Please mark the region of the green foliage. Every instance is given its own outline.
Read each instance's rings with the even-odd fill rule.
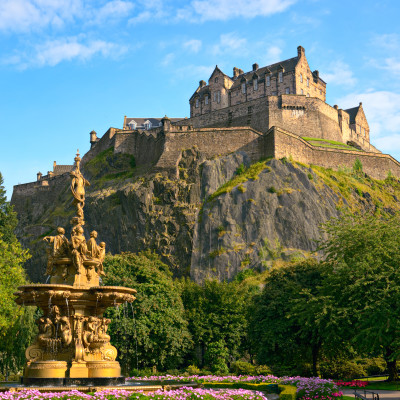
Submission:
[[[256,298],[249,315],[249,341],[259,363],[273,366],[280,365],[281,373],[296,374],[305,362],[313,363],[314,369],[314,376],[316,376],[318,356],[322,346],[322,337],[319,327],[315,322],[313,314],[313,308],[308,304],[307,297],[309,293],[316,293],[321,280],[321,269],[320,264],[313,260],[307,260],[300,263],[288,265],[271,271],[265,282],[263,290]],[[284,362],[286,371],[281,370]],[[299,305],[307,304],[303,309]]]
[[[256,370],[256,366],[248,362],[242,361],[238,361],[234,362],[231,366],[231,370],[237,375],[256,375],[257,371]]]
[[[273,186],[272,186],[267,190],[271,193],[277,193],[277,191],[275,187]]]
[[[84,169],[88,176],[88,178],[92,180],[94,184],[103,183],[112,180],[114,181],[119,180],[124,180],[132,177],[136,166],[135,158],[131,155],[122,153],[118,153],[114,154],[114,148],[112,147],[100,153],[85,164]]]
[[[290,385],[280,385],[278,386],[280,390],[279,397],[280,400],[296,400],[297,387]]]
[[[211,343],[207,347],[205,355],[205,362],[210,368],[212,372],[221,375],[225,375],[229,373],[229,370],[227,365],[229,354],[227,349],[223,340],[219,340]]]
[[[357,175],[358,175],[362,174],[363,170],[363,167],[361,162],[358,157],[356,159],[353,165],[353,172]]]
[[[302,137],[302,139],[306,141],[310,144],[314,146],[321,147],[337,149],[341,150],[345,150],[358,151],[362,152],[364,150],[361,150],[355,147],[347,145],[347,144],[341,142],[325,139],[320,138]]]
[[[1,172],[0,175],[0,235],[2,236],[2,240],[8,243],[14,242],[16,239],[14,232],[17,225],[17,218],[16,214],[13,210],[13,208],[7,200],[6,193],[5,189],[3,185],[4,181]]]
[[[109,309],[108,314],[112,319],[110,330],[113,342],[119,350],[124,373],[129,373],[130,369],[156,366],[160,369],[168,369],[175,368],[180,365],[191,345],[190,335],[188,331],[181,299],[174,285],[171,274],[167,266],[160,261],[157,255],[149,252],[139,253],[140,254],[124,253],[113,256],[107,255],[104,264],[107,275],[104,280],[104,284],[135,288],[137,292],[136,299],[131,308]]]
[[[268,169],[267,165],[267,160],[263,160],[255,163],[246,168],[241,164],[237,170],[235,176],[230,180],[224,184],[208,197],[206,201],[211,201],[222,194],[229,193],[237,186],[249,180],[257,180],[260,174],[263,170]]]
[[[326,238],[320,245],[326,256],[326,265],[321,293],[315,300],[320,304],[320,310],[315,312],[328,321],[329,340],[347,339],[360,353],[383,354],[388,365],[390,379],[397,379],[395,360],[400,353],[400,342],[398,336],[400,325],[397,315],[397,309],[400,302],[400,251],[400,239],[399,232],[400,220],[398,215],[388,217],[353,213],[349,212],[325,225]]]
[[[352,380],[366,375],[366,370],[362,365],[357,363],[353,360],[348,360],[341,358],[337,359],[333,358],[334,359],[324,361],[320,363],[320,371],[323,378],[337,379],[348,380]]]
[[[196,360],[196,364],[203,365],[203,361],[202,356],[212,343],[221,342],[228,348],[229,360],[236,360],[247,348],[247,312],[251,299],[258,289],[256,286],[252,286],[245,283],[233,282],[229,283],[225,282],[219,282],[215,280],[207,280],[200,285],[188,279],[183,279],[179,281],[179,286],[185,310],[185,314],[194,343],[194,349],[191,360]]]

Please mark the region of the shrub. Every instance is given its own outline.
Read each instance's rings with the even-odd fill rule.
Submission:
[[[296,400],[296,395],[297,389],[295,386],[287,385],[279,385],[279,389],[281,390],[279,394],[279,399],[282,400]]]
[[[323,378],[329,378],[336,379],[351,380],[358,377],[365,376],[366,371],[362,365],[356,363],[356,361],[339,359],[339,360],[324,361],[320,364],[320,368],[321,374]]]
[[[274,186],[272,186],[267,190],[271,193],[277,193],[277,191]]]
[[[187,367],[186,371],[191,375],[199,375],[201,370],[196,366],[195,365],[191,365]]]
[[[260,366],[256,366],[256,371],[257,375],[262,375],[266,376],[268,375],[272,375],[272,371],[271,368],[265,365],[258,365]]]
[[[211,369],[213,373],[220,374],[228,374],[229,370],[227,365],[227,361],[229,353],[225,345],[224,341],[220,340],[209,345],[205,354],[205,360],[207,364]]]
[[[363,167],[361,162],[358,158],[357,157],[353,165],[353,172],[358,175],[362,173],[363,171]]]
[[[256,371],[256,367],[250,363],[249,362],[241,361],[237,361],[233,363],[231,368],[234,373],[238,375],[255,375]]]

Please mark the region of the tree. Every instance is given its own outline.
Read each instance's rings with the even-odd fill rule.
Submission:
[[[111,340],[119,350],[121,363],[125,374],[129,373],[132,369],[156,366],[161,370],[177,368],[182,361],[191,345],[191,339],[188,331],[181,299],[174,285],[171,273],[166,265],[161,262],[157,255],[150,252],[144,252],[139,254],[127,253],[106,257],[104,264],[106,275],[104,281],[106,285],[115,285],[133,288],[137,290],[136,300],[130,306],[117,309],[109,309],[108,314],[112,319],[110,326]]]
[[[208,348],[211,344],[219,342],[224,343],[228,353],[230,361],[234,361],[245,353],[247,349],[247,310],[251,302],[253,296],[257,289],[244,282],[240,283],[235,281],[231,282],[221,282],[214,280],[207,280],[200,285],[188,279],[184,279],[180,281],[181,294],[185,310],[185,316],[189,323],[189,328],[193,338],[195,347],[192,356],[199,364],[203,365],[204,358]]]
[[[292,264],[273,270],[266,280],[261,294],[256,297],[250,314],[249,334],[252,345],[256,352],[257,360],[260,364],[265,364],[274,366],[276,370],[284,374],[299,373],[304,373],[304,364],[309,363],[313,365],[313,375],[318,376],[318,363],[323,343],[323,338],[319,325],[315,323],[314,314],[308,303],[309,294],[316,295],[318,292],[318,287],[321,282],[321,267],[319,263],[312,259],[303,262]],[[307,309],[307,313],[302,312]]]
[[[16,241],[16,237],[14,231],[17,225],[17,218],[16,214],[13,210],[13,208],[7,200],[6,193],[5,189],[3,185],[4,181],[0,171],[0,233],[2,236],[2,240],[8,243]]]
[[[319,246],[326,254],[325,270],[319,299],[322,311],[329,315],[330,324],[327,328],[332,339],[336,337],[346,337],[361,352],[372,354],[383,354],[389,370],[389,380],[398,380],[396,358],[400,354],[399,321],[400,293],[400,237],[399,232],[400,220],[398,215],[387,216],[356,214],[347,213],[342,216],[327,223],[324,229],[328,237]]]
[[[14,293],[19,286],[26,283],[26,275],[22,265],[30,256],[27,250],[23,250],[14,233],[17,222],[16,215],[8,201],[7,202],[3,185],[3,179],[0,172],[0,369],[7,375],[12,369],[15,372],[19,369],[24,361],[24,351],[25,347],[22,348],[22,343],[27,344],[31,339],[29,333],[25,328],[25,325],[29,330],[32,325],[27,321],[20,324],[20,316],[27,312],[18,307],[14,301]]]

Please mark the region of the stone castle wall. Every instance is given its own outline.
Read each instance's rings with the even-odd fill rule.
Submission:
[[[316,147],[311,145],[296,135],[279,128],[273,127],[265,136],[266,147],[268,155],[279,159],[285,157],[292,157],[294,160],[308,164],[313,164],[327,168],[337,169],[340,167],[352,168],[357,157],[361,162],[363,167],[363,171],[373,178],[384,180],[388,175],[389,171],[395,176],[400,177],[400,163],[389,155],[380,153],[357,151],[350,151]]]
[[[211,128],[193,129],[190,127],[177,127],[173,126],[170,131],[166,133],[165,138],[164,150],[154,169],[158,171],[166,171],[173,176],[178,176],[178,166],[182,151],[196,147],[205,158],[211,158],[216,156],[225,155],[237,151],[245,151],[254,162],[264,157],[263,142],[263,134],[248,127],[220,128]]]
[[[265,133],[273,126],[277,126],[301,136],[320,138],[343,142],[350,140],[358,144],[366,151],[377,151],[375,147],[369,144],[369,140],[356,132],[350,129],[348,114],[342,110],[330,106],[319,98],[288,94],[290,95],[272,96],[263,97],[248,102],[228,107],[212,112],[180,121],[174,125],[192,125],[196,128],[207,127],[250,126],[259,131]],[[339,125],[339,114],[341,121]]]

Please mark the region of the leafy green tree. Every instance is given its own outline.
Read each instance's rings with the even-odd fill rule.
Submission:
[[[323,343],[323,336],[320,329],[320,325],[315,324],[312,309],[305,305],[308,301],[308,294],[318,294],[318,286],[321,282],[321,267],[319,263],[311,259],[300,263],[292,264],[273,270],[267,278],[261,294],[256,297],[250,314],[249,335],[252,345],[256,352],[258,363],[274,366],[276,370],[282,373],[306,373],[301,369],[304,364],[308,363],[313,365],[313,375],[318,376],[318,363]],[[305,308],[307,313],[302,313]]]
[[[213,343],[220,342],[224,343],[228,351],[230,361],[237,359],[245,353],[247,349],[247,310],[256,291],[256,287],[248,285],[244,282],[219,282],[215,280],[210,280],[206,281],[200,285],[188,279],[182,279],[180,283],[181,294],[185,309],[185,316],[189,323],[189,328],[193,338],[195,347],[192,356],[202,365],[207,348]]]
[[[320,245],[326,256],[326,268],[319,298],[317,300],[321,305],[320,314],[328,315],[327,336],[328,340],[334,340],[338,337],[347,338],[359,352],[378,355],[383,354],[389,370],[389,380],[398,380],[396,358],[400,353],[400,322],[398,317],[400,301],[400,219],[398,215],[390,216],[367,215],[347,213],[341,217],[328,222],[325,226],[327,237]]]
[[[0,173],[0,369],[7,375],[12,369],[15,373],[22,366],[24,350],[21,343],[27,344],[30,339],[29,332],[22,327],[20,323],[20,316],[27,311],[17,307],[14,299],[14,293],[19,285],[26,284],[26,275],[22,265],[29,257],[28,251],[23,250],[14,233],[17,222],[16,214],[7,200],[3,184],[3,179]],[[30,327],[29,321],[23,326]]]
[[[132,303],[132,307],[127,306],[116,309],[109,309],[108,314],[112,319],[110,330],[112,342],[118,348],[124,373],[129,373],[132,369],[150,367],[155,366],[161,370],[176,368],[180,365],[191,345],[191,339],[188,331],[181,299],[174,285],[171,273],[166,265],[161,262],[157,255],[150,252],[144,252],[139,254],[125,253],[112,256],[108,254],[104,263],[106,276],[103,282],[107,285],[115,285],[133,288],[137,290],[136,300]]]
[[[5,189],[3,185],[4,181],[0,171],[0,233],[2,236],[2,240],[8,243],[14,242],[16,239],[14,232],[17,225],[17,218],[16,214],[13,210],[13,208],[7,200],[6,193]]]
[[[221,340],[208,344],[207,350],[205,354],[205,360],[206,364],[210,367],[212,372],[217,374],[224,375],[228,374],[229,370],[227,365],[229,353],[224,342]]]

